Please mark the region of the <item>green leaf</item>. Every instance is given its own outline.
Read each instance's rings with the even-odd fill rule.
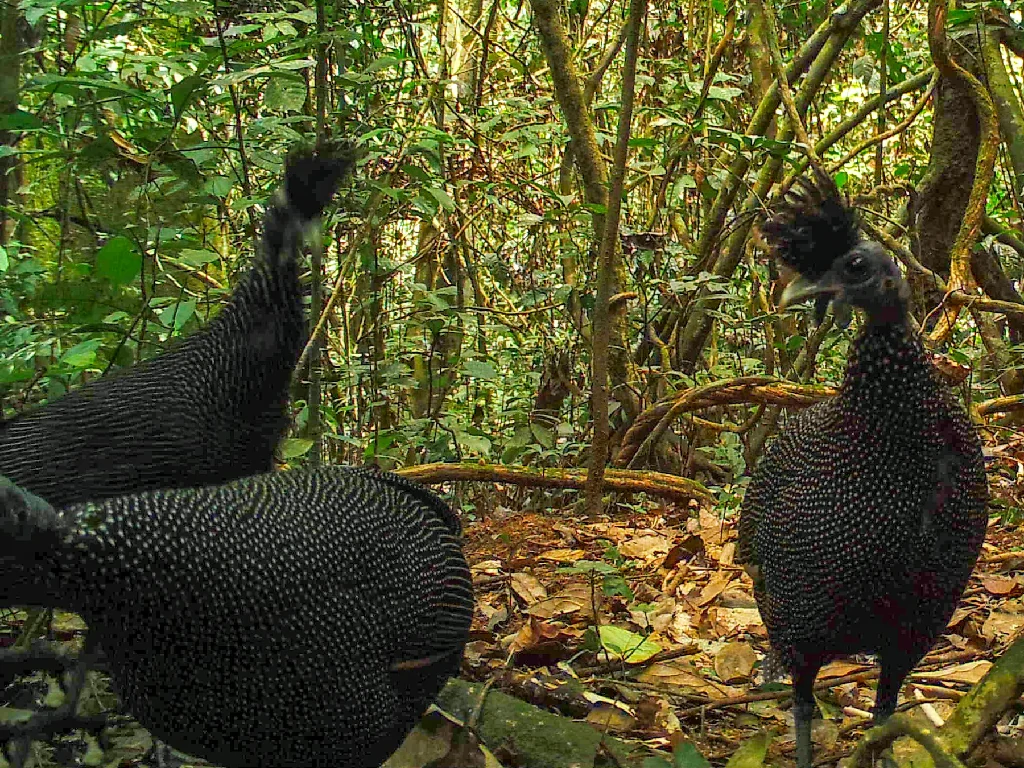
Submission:
[[[763,731],[744,742],[733,754],[727,763],[726,768],[759,768],[763,766],[768,747],[772,739],[771,733]]]
[[[286,460],[293,459],[304,455],[310,451],[314,441],[310,439],[300,438],[288,438],[283,441],[280,450],[281,457]]]
[[[0,130],[13,130],[17,131],[26,130],[36,130],[44,127],[44,123],[35,115],[19,109],[11,113],[0,116]]]
[[[197,93],[205,90],[205,80],[197,75],[192,75],[181,80],[170,88],[170,96],[173,113],[176,119],[180,118],[194,101]]]
[[[308,69],[315,66],[315,61],[307,58],[305,59],[274,60],[271,65],[276,69],[291,71],[296,71]]]
[[[488,380],[492,380],[497,379],[498,375],[497,371],[491,363],[482,361],[472,360],[465,360],[463,363],[463,371],[467,377]]]
[[[390,56],[381,56],[369,64],[364,71],[365,74],[371,74],[386,68],[399,66],[402,63],[400,59]]]
[[[167,307],[158,316],[159,321],[166,327],[172,327],[176,330],[180,330],[185,324],[195,314],[196,304],[196,300],[186,300]]]
[[[134,243],[126,237],[118,236],[108,241],[96,254],[96,274],[108,280],[115,285],[124,285],[130,283],[140,274],[142,263],[141,255],[136,251]]]
[[[307,90],[304,81],[290,77],[272,77],[264,93],[264,105],[269,109],[287,112],[302,112],[307,96]]]
[[[208,178],[204,184],[204,191],[216,197],[223,199],[227,197],[233,186],[232,180],[226,176],[217,175]]]
[[[487,437],[462,433],[457,433],[457,439],[459,444],[469,451],[477,453],[483,456],[489,456],[491,449],[491,442]]]
[[[959,26],[974,23],[978,17],[976,9],[951,9],[948,13],[948,23],[952,26]]]
[[[101,340],[97,339],[90,339],[75,345],[62,354],[60,358],[60,363],[74,369],[85,369],[95,361],[96,357],[96,352],[101,344]]]
[[[708,90],[708,98],[712,100],[727,101],[731,101],[743,94],[741,89],[732,87],[714,86],[710,86]]]
[[[530,425],[534,437],[541,446],[547,449],[552,449],[555,444],[555,437],[553,431],[539,424],[534,423]]]
[[[612,625],[602,625],[599,629],[599,635],[602,647],[610,653],[620,658],[627,663],[635,664],[645,661],[662,650],[660,645],[643,636]]]
[[[672,766],[666,759],[659,757],[646,757],[642,764],[642,768],[672,768]]]
[[[613,565],[607,562],[587,560],[578,560],[571,566],[559,568],[559,572],[581,574],[599,573],[604,575],[617,573],[618,569]]]
[[[220,259],[220,255],[212,251],[203,249],[182,249],[179,254],[179,259],[185,264],[196,267],[200,267],[216,261]]]
[[[8,271],[9,265],[9,259],[8,254],[6,250],[3,246],[0,246],[0,273]]]
[[[710,764],[707,760],[691,742],[684,741],[677,744],[673,754],[673,768],[711,768]]]
[[[30,710],[19,709],[3,705],[0,709],[0,722],[13,724],[27,721],[33,716],[34,712]]]
[[[428,187],[426,191],[434,197],[442,207],[449,211],[454,211],[456,206],[453,199],[442,189],[435,187]]]

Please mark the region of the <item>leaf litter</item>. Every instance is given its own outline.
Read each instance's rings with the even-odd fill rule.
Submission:
[[[481,681],[494,679],[496,687],[528,701],[658,749],[689,741],[710,761],[724,761],[761,731],[773,732],[767,759],[791,765],[794,755],[788,684],[761,685],[768,640],[746,573],[734,563],[737,522],[704,507],[688,510],[652,504],[646,508],[622,506],[600,521],[586,519],[565,508],[500,520],[482,519],[466,525],[467,552],[477,585],[478,610],[464,666],[464,677]],[[926,704],[937,718],[947,718],[963,694],[984,675],[999,652],[1024,630],[1024,524],[993,519],[979,564],[946,633],[909,678],[900,701]],[[834,760],[849,752],[867,726],[878,668],[868,656],[836,660],[821,670],[817,695],[824,718],[814,735],[823,759]],[[1024,475],[1024,441],[1012,458],[1023,471],[992,475],[994,507],[1018,508]],[[582,685],[591,695],[569,697],[570,706],[537,691],[555,691],[570,684]]]

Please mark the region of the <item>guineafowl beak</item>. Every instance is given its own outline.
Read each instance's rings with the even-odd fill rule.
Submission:
[[[831,278],[831,274],[827,272],[817,280],[809,280],[800,276],[783,290],[778,302],[778,309],[785,309],[813,296],[820,296],[824,298],[832,299],[843,293],[843,286]]]
[[[799,276],[787,285],[783,292],[778,305],[780,310],[789,308],[793,305],[813,296],[820,296],[827,295],[831,298],[842,292],[842,286],[830,279],[831,275],[827,274],[820,279],[815,281]]]
[[[852,312],[849,304],[842,300],[843,288],[839,283],[831,279],[828,273],[815,282],[799,276],[786,286],[778,304],[779,309],[783,310],[807,298],[816,297],[814,312],[815,323],[819,325],[823,322],[830,304],[832,305],[835,324],[842,329],[847,328],[852,319]]]

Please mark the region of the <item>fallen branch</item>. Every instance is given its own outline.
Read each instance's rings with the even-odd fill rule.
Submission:
[[[709,700],[705,703],[682,710],[676,714],[681,718],[703,714],[710,710],[763,701],[783,699],[791,697],[793,691],[788,687],[779,690],[742,694],[719,699]],[[876,667],[837,677],[821,679],[814,684],[814,691],[823,691],[850,683],[865,682],[878,679],[880,670]],[[926,656],[919,667],[924,668],[942,667],[946,664],[977,660],[982,654],[973,651],[958,651],[953,653],[934,656]],[[917,671],[908,676],[909,681],[920,679]],[[950,694],[959,694],[950,689]],[[922,687],[920,683],[915,683],[917,687]]]
[[[575,469],[543,468],[465,462],[461,463],[436,463],[411,466],[396,470],[399,475],[428,485],[454,481],[474,481],[500,483],[531,487],[547,487],[583,490],[586,482],[586,471]],[[661,472],[607,469],[603,481],[603,490],[633,493],[643,493],[675,499],[712,499],[710,491],[700,483],[688,478]]]
[[[624,436],[621,448],[613,463],[617,467],[634,467],[638,461],[648,454],[675,420],[686,414],[717,406],[740,405],[770,405],[791,408],[805,408],[835,396],[839,390],[831,386],[798,384],[768,376],[748,376],[718,381],[704,386],[680,391],[642,412]],[[961,366],[956,366],[940,355],[934,355],[931,361],[940,378],[952,387],[963,383],[967,375]],[[1024,396],[987,401],[990,412],[1021,407]],[[1019,309],[1024,316],[1024,306],[979,298],[971,304],[975,308],[995,304],[1003,311],[1004,306]],[[742,432],[751,427],[752,422],[740,428],[729,427],[727,431]],[[946,298],[954,300],[967,295],[955,292]],[[722,429],[721,425],[707,424],[711,428]]]
[[[635,458],[644,456],[661,437],[674,420],[683,414],[716,406],[742,404],[771,404],[792,407],[807,407],[835,395],[835,390],[829,387],[801,385],[767,376],[752,376],[720,381],[701,387],[682,391],[644,411],[625,434],[622,446],[613,464],[618,467],[629,466]]]
[[[1009,413],[1024,409],[1024,395],[1019,394],[1002,397],[993,398],[982,402],[977,405],[975,409],[978,414],[983,417],[995,414]]]

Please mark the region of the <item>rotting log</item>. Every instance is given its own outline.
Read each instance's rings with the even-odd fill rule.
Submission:
[[[506,751],[515,756],[517,765],[527,768],[639,768],[650,753],[642,747],[631,745],[602,733],[593,726],[553,714],[515,698],[492,690],[480,701],[484,686],[456,679],[450,681],[440,694],[437,704],[443,710],[465,722],[475,718],[477,737],[492,751]]]

